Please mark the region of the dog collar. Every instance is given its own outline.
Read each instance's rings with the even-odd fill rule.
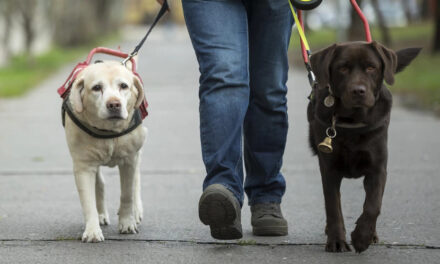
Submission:
[[[105,139],[110,139],[120,137],[129,133],[138,127],[142,122],[142,115],[140,109],[136,109],[131,120],[128,128],[121,132],[117,132],[109,130],[105,130],[94,127],[78,119],[75,115],[70,104],[69,97],[68,95],[63,101],[62,108],[62,122],[63,128],[65,125],[65,114],[67,114],[76,126],[91,136],[96,138]]]
[[[386,117],[373,124],[369,124],[361,122],[357,122],[353,123],[339,121],[336,117],[336,120],[335,127],[340,129],[337,130],[341,132],[345,130],[350,131],[350,133],[365,133],[376,129],[381,127],[387,123],[387,117]],[[315,114],[313,119],[317,120],[320,125],[324,127],[329,127],[332,125],[331,122],[326,122],[320,118],[317,114]]]

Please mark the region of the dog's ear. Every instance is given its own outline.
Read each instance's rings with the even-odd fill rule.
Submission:
[[[136,76],[134,76],[134,84],[138,92],[137,96],[137,100],[135,106],[135,108],[139,108],[144,98],[144,92],[142,83],[138,77]]]
[[[81,95],[81,93],[84,88],[84,79],[82,78],[77,78],[72,85],[70,94],[71,102],[73,105],[74,110],[79,113],[81,113],[83,110],[83,105]]]
[[[404,70],[406,66],[408,66],[412,61],[419,53],[421,50],[421,48],[405,48],[407,49],[403,49],[396,52],[397,58],[397,64],[396,73],[400,72]]]
[[[329,85],[330,79],[330,66],[334,56],[334,52],[337,46],[337,44],[333,44],[333,45],[326,48],[318,51],[315,53],[313,53],[310,59],[312,69],[317,79],[318,83],[320,83],[322,88],[323,87]]]
[[[396,73],[398,62],[397,54],[392,50],[385,47],[381,44],[376,42],[377,41],[372,41],[374,42],[371,42],[372,47],[377,51],[382,61],[383,65],[383,71],[384,79],[387,84],[392,85],[394,82],[394,74]]]

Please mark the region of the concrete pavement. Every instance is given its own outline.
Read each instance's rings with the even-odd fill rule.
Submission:
[[[170,263],[313,263],[440,263],[440,180],[439,176],[440,162],[440,121],[428,113],[409,111],[396,104],[392,114],[389,142],[390,154],[388,180],[381,214],[377,228],[381,242],[360,255],[354,253],[332,254],[324,252],[324,217],[323,198],[317,160],[308,149],[306,109],[309,88],[303,68],[293,68],[289,76],[289,110],[290,128],[283,170],[289,186],[283,202],[284,213],[289,223],[289,236],[274,238],[254,237],[251,233],[249,207],[244,205],[242,220],[245,235],[242,241],[214,241],[209,234],[209,229],[198,221],[197,207],[204,171],[200,152],[198,110],[198,67],[186,31],[178,28],[157,28],[146,44],[139,57],[139,71],[144,80],[150,114],[145,123],[149,131],[142,158],[142,187],[145,216],[138,235],[119,235],[117,231],[117,217],[119,180],[115,169],[105,169],[111,226],[102,228],[107,241],[100,244],[84,244],[77,240],[83,231],[83,220],[72,172],[72,166],[60,120],[60,100],[56,92],[74,66],[68,65],[23,98],[0,101],[0,263],[84,263],[88,262],[109,263],[133,262]],[[348,234],[354,227],[354,222],[361,212],[364,194],[361,180],[344,180],[342,188],[342,204]],[[127,35],[127,40],[122,46],[122,50],[131,50],[144,31],[134,31]]]

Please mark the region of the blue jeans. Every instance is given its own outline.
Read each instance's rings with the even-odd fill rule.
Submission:
[[[211,184],[221,184],[234,193],[241,205],[243,204],[243,193],[246,192],[250,205],[261,203],[280,203],[286,187],[285,179],[280,172],[288,128],[286,86],[288,71],[288,62],[287,53],[293,21],[287,0],[182,0],[186,24],[197,58],[201,75],[199,92],[200,130],[202,154],[207,173],[203,186],[204,189]],[[243,191],[243,156],[246,173],[246,178]]]

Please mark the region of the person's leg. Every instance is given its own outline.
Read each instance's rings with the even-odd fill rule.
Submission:
[[[286,88],[288,69],[288,62],[287,53],[293,21],[287,0],[262,0],[260,1],[249,1],[248,13],[249,17],[250,86],[251,92],[249,105],[244,124],[244,153],[246,172],[245,191],[248,196],[250,205],[266,203],[280,203],[285,190],[285,181],[283,176],[280,172],[285,147],[288,127]]]
[[[200,131],[203,159],[207,173],[203,186],[204,191],[199,204],[199,215],[202,222],[211,226],[211,234],[216,238],[224,239],[241,238],[241,226],[236,223],[240,218],[240,208],[243,198],[242,130],[242,126],[249,100],[248,45],[248,35],[247,14],[242,2],[237,0],[208,1],[182,0],[186,23],[199,64],[200,76],[200,88],[199,92],[200,102]],[[227,190],[233,193],[232,198],[228,195]]]

